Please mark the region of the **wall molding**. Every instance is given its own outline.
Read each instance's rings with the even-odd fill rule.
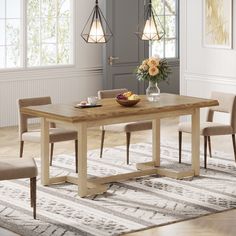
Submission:
[[[204,74],[191,73],[187,72],[189,73],[184,73],[184,80],[187,81],[197,81],[206,83],[210,83],[226,85],[232,85],[236,86],[236,77],[229,77],[216,75]]]
[[[77,68],[72,66],[70,67],[66,67],[48,68],[44,68],[28,70],[15,70],[0,72],[0,83],[4,82],[25,81],[35,80],[56,79],[69,78],[76,77],[92,75],[100,75],[104,72],[103,71],[101,66],[85,68]]]

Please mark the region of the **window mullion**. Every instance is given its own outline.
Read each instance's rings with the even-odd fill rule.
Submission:
[[[27,36],[27,0],[22,0],[21,3],[21,15],[22,13],[21,22],[22,22],[21,27],[21,38],[22,44],[21,42],[21,47],[20,51],[22,52],[21,55],[21,61],[23,64],[21,65],[25,68],[27,68]]]
[[[4,43],[5,45],[4,44],[5,49],[4,51],[5,55],[5,59],[4,64],[5,68],[7,68],[7,14],[6,16],[7,12],[7,4],[6,0],[5,0],[4,4],[5,2],[5,18],[4,22],[5,26],[4,24],[5,28],[5,34]]]
[[[175,34],[176,40],[176,53],[175,58],[179,58],[179,1],[177,0],[176,3],[176,12],[175,16],[176,22],[176,36]]]
[[[163,55],[165,59],[166,56],[166,35],[164,35],[163,40]],[[165,16],[166,10],[166,1],[163,1],[164,9],[164,20],[163,18],[164,25],[164,29],[166,32],[166,14]]]
[[[39,10],[39,22],[40,20],[39,25],[39,45],[40,43],[39,47],[40,53],[39,51],[40,57],[39,65],[41,66],[42,64],[42,29],[41,31],[42,27],[41,29],[42,25],[42,14],[41,16],[42,12],[42,8],[41,10],[42,6],[42,0],[39,0],[39,5],[40,3]]]
[[[71,50],[70,51],[70,58],[69,63],[75,62],[76,60],[75,55],[74,51],[75,53],[75,46],[74,42],[76,41],[75,35],[76,35],[75,31],[76,33],[75,24],[72,22],[76,22],[76,11],[75,13],[76,6],[77,6],[75,1],[71,0],[70,1],[70,14],[71,12],[70,19],[70,42],[69,42]]]
[[[58,53],[59,51],[59,42],[58,38],[59,32],[58,30],[59,26],[58,28],[59,22],[59,16],[58,11],[59,9],[58,4],[59,6],[59,1],[57,0],[56,7],[56,59],[55,57],[56,61],[56,65],[57,64],[60,62],[58,61],[59,57]]]

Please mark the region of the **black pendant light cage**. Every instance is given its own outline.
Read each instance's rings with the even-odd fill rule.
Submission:
[[[152,5],[152,0],[149,0],[149,1],[146,7],[144,15],[144,21],[142,24],[138,25],[138,32],[135,32],[135,33],[140,40],[156,41],[160,40],[164,37],[165,33],[164,27],[163,26]],[[144,30],[148,20],[149,20],[150,27],[151,29],[151,22],[153,22],[154,26],[154,32],[156,33],[149,33],[145,35],[145,34]]]
[[[96,0],[95,5],[95,6],[86,23],[81,34],[81,37],[88,43],[107,43],[113,35],[111,30],[100,8],[98,5],[98,0]],[[91,32],[92,27],[94,27],[93,23],[94,25],[95,23],[97,28],[98,25],[96,24],[101,24],[99,26],[103,33],[102,35],[97,35],[95,36],[90,34]]]

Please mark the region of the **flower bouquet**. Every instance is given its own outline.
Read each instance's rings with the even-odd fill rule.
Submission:
[[[147,97],[149,101],[158,101],[160,97],[160,91],[157,85],[159,82],[168,80],[168,76],[171,72],[171,71],[166,59],[162,59],[153,57],[149,57],[151,58],[144,60],[140,66],[136,69],[136,75],[138,80],[143,81],[149,81],[149,86],[146,91]]]

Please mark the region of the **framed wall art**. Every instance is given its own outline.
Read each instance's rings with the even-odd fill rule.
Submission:
[[[203,0],[203,46],[208,47],[219,48],[232,49],[232,11],[233,5],[232,0]]]

